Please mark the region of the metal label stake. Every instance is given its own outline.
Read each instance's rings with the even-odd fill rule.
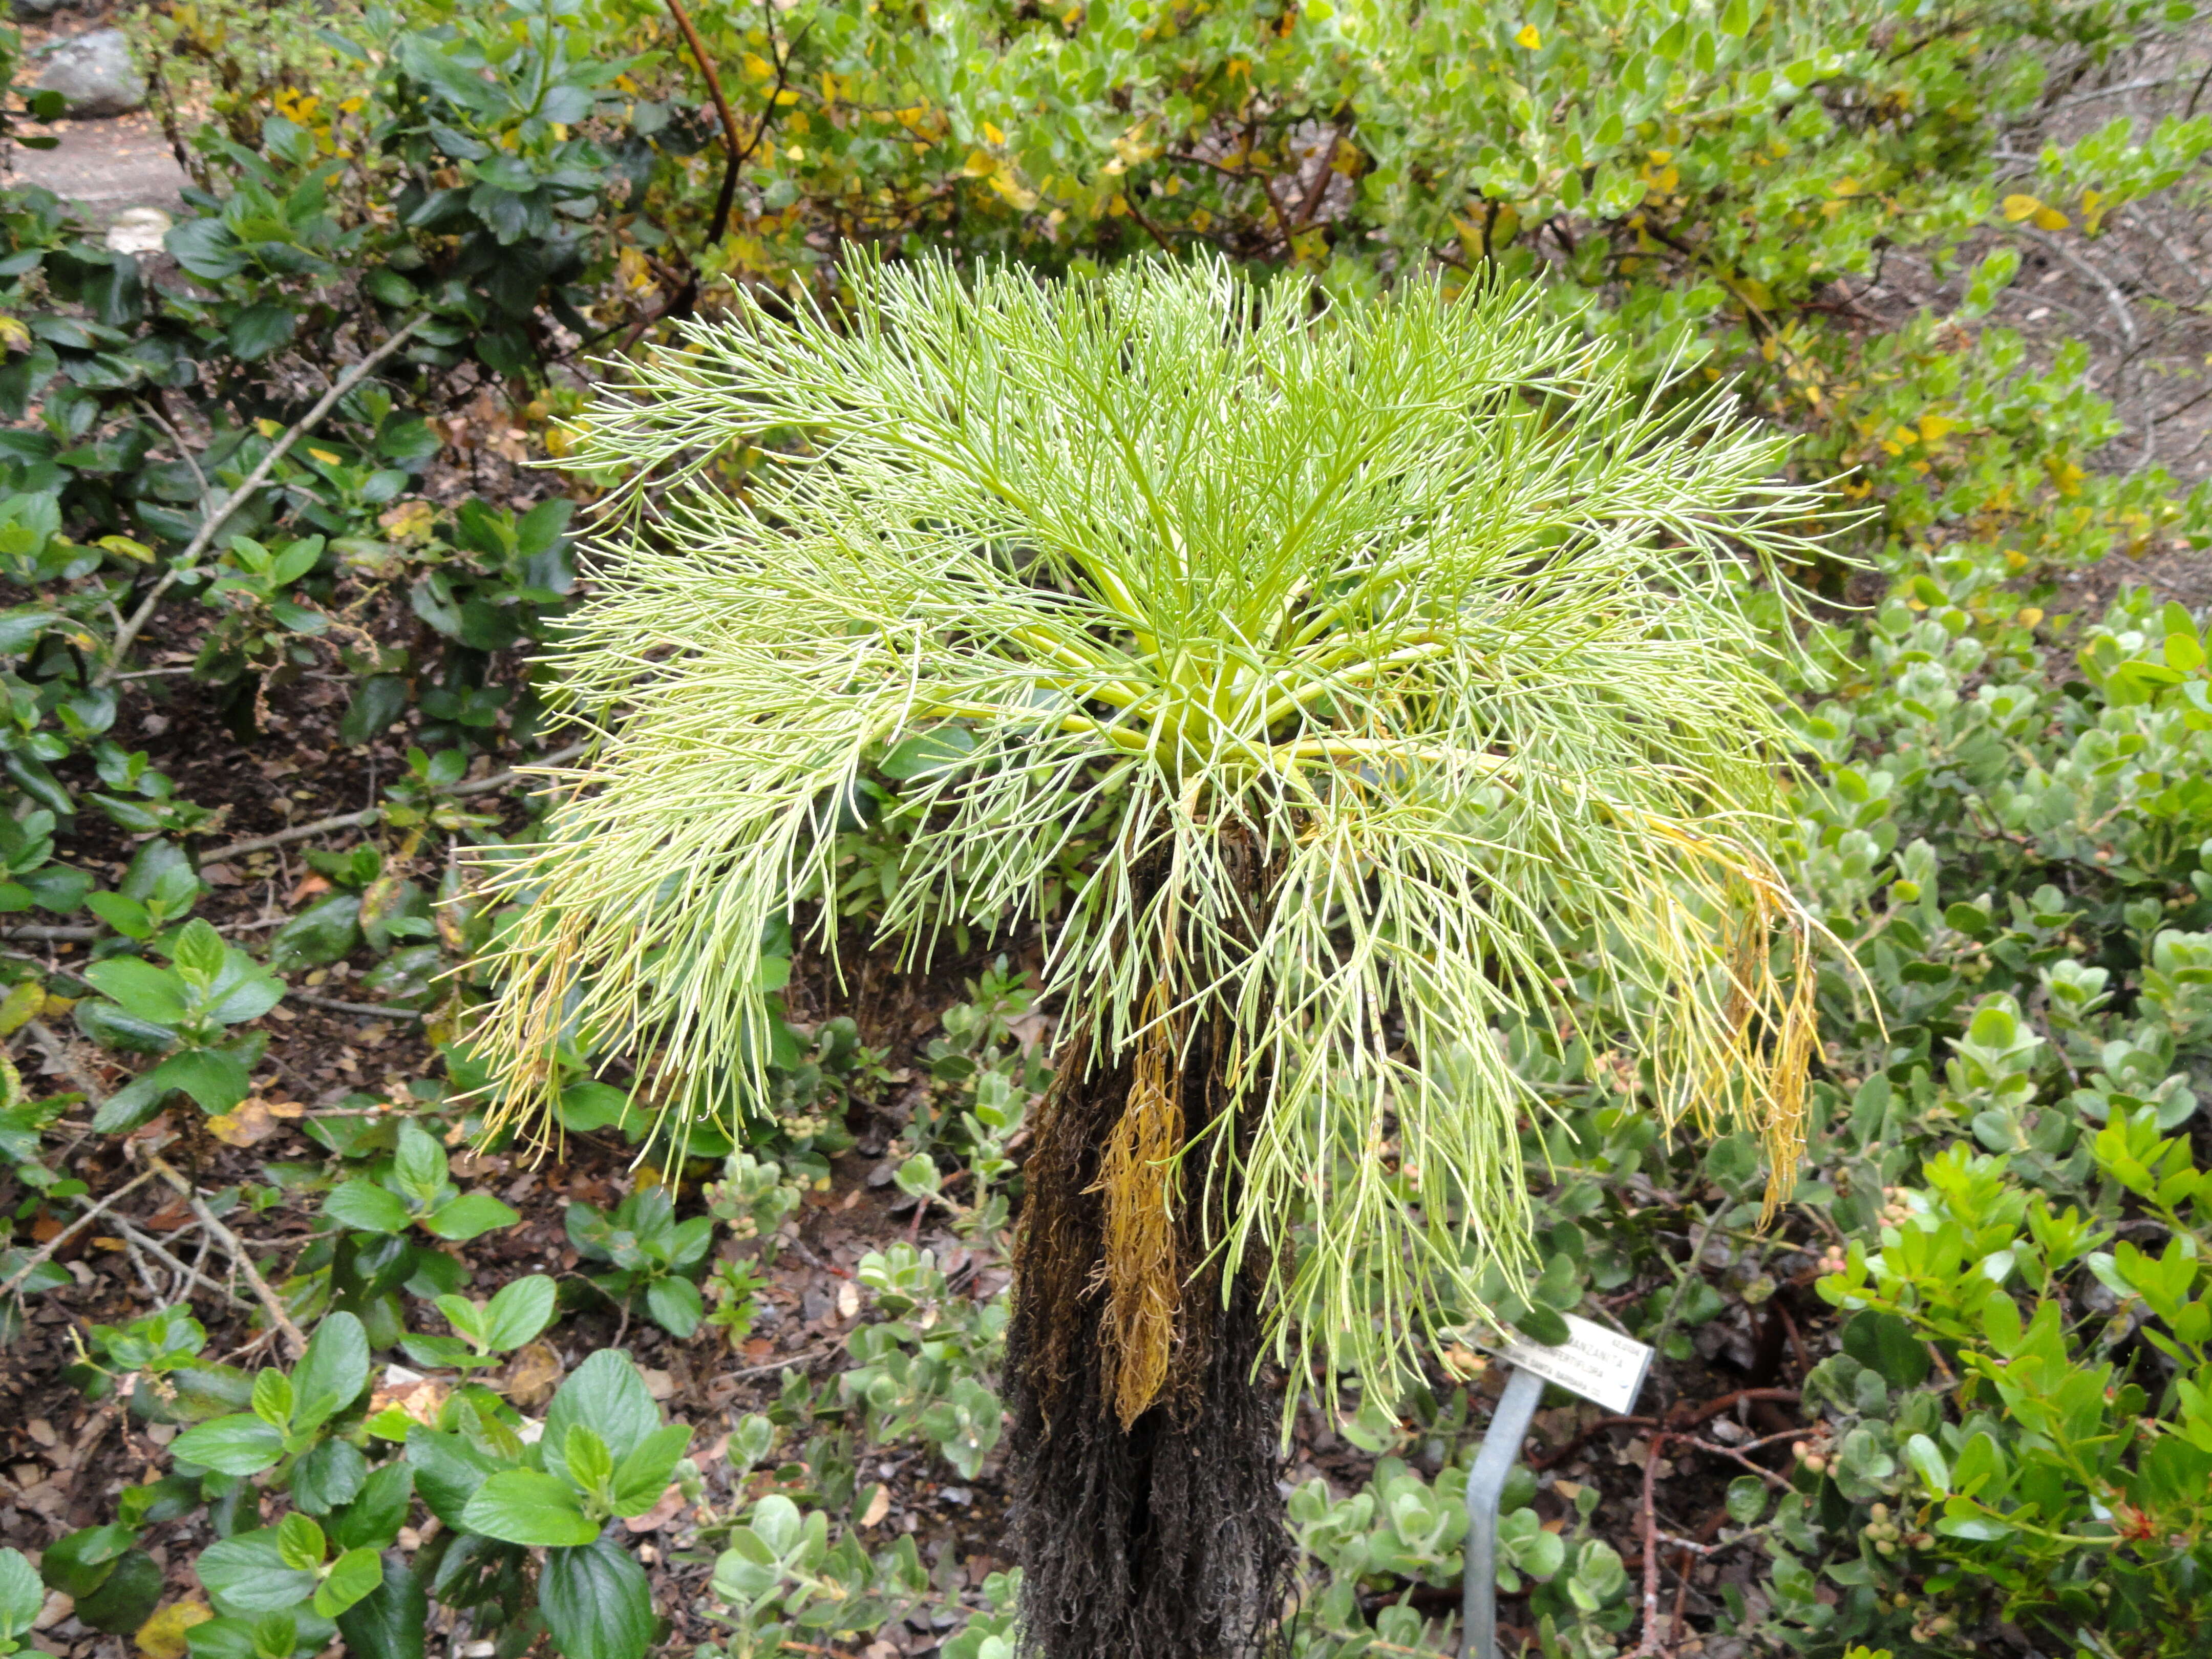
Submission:
[[[1490,1346],[1511,1369],[1468,1478],[1465,1495],[1468,1521],[1465,1560],[1461,1659],[1498,1659],[1495,1632],[1498,1510],[1504,1486],[1517,1458],[1547,1382],[1559,1384],[1620,1414],[1629,1413],[1650,1367],[1653,1349],[1577,1316],[1567,1316],[1568,1341],[1551,1347],[1511,1335]]]

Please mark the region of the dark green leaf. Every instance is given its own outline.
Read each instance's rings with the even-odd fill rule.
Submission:
[[[273,971],[286,971],[297,967],[323,965],[340,959],[361,942],[357,920],[360,899],[356,893],[338,893],[317,902],[276,929],[270,939],[267,963]]]
[[[363,1452],[345,1439],[322,1439],[304,1455],[292,1470],[289,1485],[294,1503],[303,1511],[313,1516],[325,1516],[338,1506],[351,1502],[361,1491],[368,1474]]]
[[[333,1543],[340,1548],[390,1548],[405,1522],[413,1493],[413,1469],[404,1460],[396,1460],[369,1472],[357,1495],[332,1521],[330,1530]]]
[[[293,1376],[297,1402],[294,1413],[294,1426],[302,1429],[317,1426],[357,1400],[368,1388],[370,1366],[369,1346],[362,1322],[350,1312],[336,1312],[327,1316],[317,1329]]]
[[[455,1241],[464,1241],[476,1237],[487,1231],[512,1225],[520,1220],[517,1212],[496,1199],[481,1193],[464,1194],[446,1205],[427,1218],[424,1225],[436,1236]]]
[[[403,1231],[413,1218],[403,1201],[388,1189],[369,1181],[356,1179],[341,1183],[328,1194],[324,1204],[325,1212],[347,1227],[368,1232],[394,1234]]]
[[[1872,1310],[1857,1313],[1843,1327],[1844,1352],[1897,1388],[1912,1388],[1925,1380],[1931,1367],[1925,1344],[1917,1339],[1902,1317]]]
[[[304,1607],[313,1592],[317,1577],[313,1571],[288,1565],[280,1554],[276,1528],[264,1528],[217,1541],[201,1553],[197,1562],[197,1573],[217,1611],[235,1617]]]
[[[617,1545],[603,1540],[581,1547],[553,1549],[548,1553],[539,1582],[540,1608],[564,1659],[643,1659],[656,1633],[649,1585],[641,1567]]]
[[[653,1279],[647,1287],[647,1304],[653,1320],[678,1340],[690,1338],[696,1331],[704,1314],[702,1295],[696,1285],[681,1277],[669,1275]]]
[[[416,1489],[435,1516],[450,1527],[460,1528],[466,1503],[489,1475],[502,1469],[501,1462],[471,1446],[459,1436],[417,1425],[408,1431],[406,1457],[414,1472]]]
[[[242,1475],[255,1474],[275,1464],[283,1455],[284,1445],[283,1432],[251,1413],[219,1417],[183,1432],[173,1443],[173,1453],[182,1460],[228,1474]]]
[[[46,1548],[41,1558],[40,1571],[48,1587],[75,1597],[88,1595],[112,1571],[115,1563],[137,1544],[137,1534],[131,1528],[111,1524],[82,1529],[70,1534]]]
[[[543,1331],[555,1313],[556,1286],[550,1275],[538,1274],[511,1281],[492,1297],[485,1312],[483,1334],[487,1346],[505,1352],[524,1346]]]
[[[296,325],[296,316],[289,307],[273,304],[258,304],[242,308],[232,318],[227,331],[227,341],[231,355],[244,362],[256,362],[291,341]]]
[[[378,1587],[338,1617],[337,1623],[350,1659],[424,1659],[430,1606],[421,1580],[395,1552],[381,1561],[381,1581]]]
[[[165,1577],[161,1568],[145,1551],[134,1548],[125,1553],[95,1589],[76,1599],[75,1616],[88,1627],[112,1634],[136,1631],[151,1613],[161,1598]]]

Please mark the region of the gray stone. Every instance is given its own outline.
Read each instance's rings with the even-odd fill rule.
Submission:
[[[166,235],[173,224],[170,216],[158,209],[146,206],[131,206],[123,209],[107,228],[104,239],[105,245],[112,251],[136,255],[158,252],[164,247]]]
[[[47,52],[37,88],[62,93],[67,115],[80,118],[122,115],[141,107],[147,98],[148,85],[133,64],[126,36],[119,30],[103,27],[59,43]]]

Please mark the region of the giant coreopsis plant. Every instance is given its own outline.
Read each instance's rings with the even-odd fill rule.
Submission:
[[[573,797],[505,878],[534,900],[502,946],[509,976],[483,1031],[514,1100],[544,1088],[547,1054],[578,1029],[652,1057],[655,1098],[681,1113],[744,1113],[763,1009],[758,943],[831,860],[839,807],[886,745],[934,732],[935,768],[907,790],[918,824],[883,933],[918,950],[950,914],[1001,927],[1046,915],[1060,1046],[1025,1171],[1010,1343],[1012,1480],[1029,1649],[1055,1659],[1167,1659],[1251,1651],[1281,1612],[1285,1566],[1270,1364],[1390,1390],[1490,1266],[1519,1270],[1528,1213],[1518,1129],[1543,1106],[1510,1068],[1499,1032],[1528,1019],[1627,1046],[1652,1109],[1747,1120],[1790,1167],[1811,1027],[1802,923],[1767,852],[1780,733],[1749,600],[1815,529],[1808,492],[1777,480],[1782,444],[1738,419],[1723,393],[1635,386],[1522,290],[1323,302],[1299,281],[1255,288],[1220,264],[1141,264],[1066,283],[929,263],[856,270],[836,313],[741,302],[595,409],[583,456],[633,481],[601,537],[602,571],[560,654],[572,708],[597,733]],[[710,463],[768,432],[781,434],[738,489]],[[1082,825],[1086,876],[1064,907],[1047,909]]]

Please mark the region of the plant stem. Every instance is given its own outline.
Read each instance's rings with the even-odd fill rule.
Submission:
[[[230,843],[201,854],[202,863],[224,863],[231,859],[343,830],[368,826],[380,818],[382,808],[374,808],[320,819],[267,836]],[[514,783],[520,775],[520,769],[512,769],[441,792],[449,797],[466,797],[494,791]],[[580,743],[542,757],[533,766],[558,766],[583,754],[586,745]]]
[[[293,1344],[295,1359],[304,1353],[308,1344],[306,1337],[255,1266],[245,1244],[214,1215],[213,1212],[179,1174],[158,1156],[149,1155],[148,1162],[185,1201],[210,1233],[229,1251],[275,1327]]]
[[[726,164],[707,240],[709,246],[720,242],[726,228],[741,163],[750,145],[742,153],[738,146],[736,122],[712,59],[682,0],[665,0],[666,7],[682,33],[702,76],[720,122]]]
[[[147,1171],[106,1197],[65,1226],[0,1284],[0,1296],[10,1295],[39,1267],[51,1259],[56,1251],[92,1221],[152,1177],[153,1171]]]
[[[198,532],[114,636],[108,665],[94,680],[95,687],[106,687],[119,676],[130,647],[149,621],[161,598],[183,571],[191,567],[232,514],[264,483],[276,464],[297,441],[314,428],[342,397],[396,350],[429,318],[425,312],[410,319],[374,350],[349,368],[301,419],[285,430],[240,483],[206,514]]]

